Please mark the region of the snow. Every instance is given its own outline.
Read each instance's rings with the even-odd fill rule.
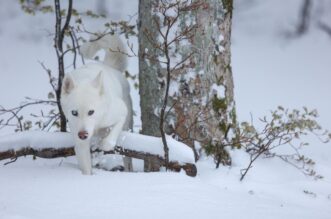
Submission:
[[[222,167],[216,170],[212,159],[203,156],[197,164],[198,174],[195,178],[189,177],[182,173],[163,172],[153,173],[127,173],[98,170],[91,176],[83,176],[77,169],[75,157],[46,160],[38,158],[34,160],[29,156],[6,166],[1,165],[7,161],[0,161],[0,219],[25,219],[118,218],[233,218],[260,218],[277,219],[282,218],[329,219],[331,214],[331,144],[322,144],[317,140],[309,138],[311,145],[302,149],[304,154],[316,161],[315,170],[325,178],[317,181],[304,175],[296,169],[277,159],[258,159],[242,183],[239,181],[240,170],[246,167],[248,162],[248,155],[239,150],[230,150],[233,161],[232,167]],[[235,0],[235,10],[233,18],[232,60],[235,84],[235,97],[239,121],[250,121],[252,112],[254,125],[259,126],[258,119],[281,104],[286,107],[300,108],[304,105],[310,108],[317,108],[320,115],[319,121],[324,128],[331,127],[330,112],[330,63],[331,41],[327,35],[316,28],[312,28],[309,33],[301,38],[290,40],[283,37],[285,31],[293,28],[301,1],[295,0],[286,2],[274,0],[262,1]],[[0,77],[0,104],[6,106],[15,106],[26,96],[41,98],[45,97],[50,89],[47,76],[37,61],[43,61],[50,69],[56,69],[55,54],[48,31],[53,29],[53,18],[49,15],[28,16],[23,14],[15,1],[0,1]],[[107,4],[110,12],[117,20],[136,13],[137,1],[132,1],[121,10],[125,3],[120,0],[113,0]],[[20,143],[15,147],[22,147],[26,142],[38,146],[45,142],[35,132],[33,141],[28,142],[23,134],[14,140]],[[138,91],[131,89],[136,113],[135,122],[139,130],[139,100]],[[13,130],[0,129],[1,143],[10,141],[12,137],[3,138]],[[130,73],[137,73],[138,65],[136,59],[130,59]],[[78,7],[94,9],[94,1],[83,1]],[[324,13],[323,20],[328,20],[329,13]],[[52,134],[46,141],[54,138],[64,142]],[[53,141],[54,146],[66,143]],[[91,25],[95,29],[103,25]],[[325,10],[329,9],[329,5],[325,5]]]
[[[217,97],[218,98],[220,99],[225,98],[225,89],[224,85],[222,85],[212,84],[211,88],[211,92],[210,95],[214,94],[215,93]]]
[[[210,160],[203,160],[198,164],[199,175],[194,178],[175,173],[120,173],[97,170],[93,176],[83,176],[76,169],[76,163],[72,158],[47,160],[43,159],[34,160],[28,157],[0,169],[0,174],[4,176],[0,182],[0,217],[5,219],[14,217],[29,218],[48,218],[53,219],[86,218],[102,218],[106,217],[117,218],[191,218],[196,219],[208,216],[219,218],[220,213],[224,218],[314,218],[328,219],[331,212],[328,186],[330,186],[330,182],[316,182],[297,175],[295,170],[283,173],[272,173],[267,169],[257,169],[258,173],[241,184],[235,174],[239,167],[225,168],[216,171],[212,166]],[[315,193],[316,197],[305,194],[304,189]],[[259,163],[260,167],[267,164],[270,168],[268,163]],[[294,173],[297,178],[287,176]],[[284,173],[287,179],[284,181]]]
[[[124,148],[138,151],[142,151],[153,154],[158,155],[163,157],[164,153],[163,146],[161,138],[126,132],[122,132],[117,142],[119,146],[121,146]],[[194,154],[191,148],[184,144],[175,140],[172,137],[168,136],[166,137],[169,150],[169,160],[174,161],[178,161],[184,163],[195,163]]]
[[[73,147],[74,143],[73,139],[70,133],[53,132],[31,131],[25,132],[20,132],[8,135],[4,135],[0,137],[0,151],[5,151],[11,149],[17,150],[28,146],[35,149],[48,148],[56,148]]]
[[[174,96],[180,92],[178,92],[180,85],[180,83],[176,81],[175,82],[174,80],[170,82],[169,89],[169,95],[173,97]]]
[[[0,139],[0,151],[6,151],[11,149],[18,150],[25,147],[30,147],[35,149],[50,148],[60,148],[71,147],[74,145],[74,141],[70,133],[56,132],[30,131],[23,132],[19,132],[14,134],[1,136]],[[127,149],[158,155],[162,157],[164,156],[163,144],[161,138],[149,136],[128,132],[123,131],[120,135],[117,141],[117,145]],[[177,161],[181,163],[195,163],[194,154],[191,148],[184,144],[175,140],[169,136],[166,136],[167,141],[169,149],[169,161]]]

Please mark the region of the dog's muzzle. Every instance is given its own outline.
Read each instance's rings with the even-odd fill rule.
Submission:
[[[88,132],[86,131],[82,131],[78,132],[78,137],[82,140],[84,140],[88,138]]]

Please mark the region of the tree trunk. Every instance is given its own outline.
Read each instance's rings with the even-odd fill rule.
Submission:
[[[161,107],[162,102],[159,82],[158,77],[161,68],[159,63],[157,61],[158,51],[152,44],[150,40],[156,41],[158,36],[154,19],[155,18],[152,12],[153,5],[158,3],[158,0],[154,1],[146,0],[139,0],[139,16],[138,27],[139,33],[138,37],[139,43],[139,49],[138,53],[139,59],[139,88],[141,112],[142,126],[142,134],[154,136],[160,136],[159,123],[159,118],[157,114],[156,115],[156,110]]]
[[[193,51],[194,55],[190,58],[189,63],[186,67],[172,74],[170,85],[172,87],[168,106],[171,111],[166,118],[168,134],[172,134],[185,143],[193,147],[196,140],[204,148],[212,147],[215,153],[216,149],[223,157],[217,160],[226,159],[225,163],[229,162],[228,156],[222,145],[225,138],[235,136],[236,118],[233,88],[234,89],[231,67],[231,54],[230,50],[231,38],[232,4],[232,0],[204,0],[199,2],[203,5],[194,11],[185,11],[181,13],[178,30],[182,30],[190,24],[197,24],[192,36],[187,42],[177,45],[177,53],[172,56],[185,57]],[[158,78],[163,77],[161,73],[165,71],[158,64],[148,61],[145,56],[146,50],[151,57],[159,56],[149,43],[151,36],[144,34],[144,29],[153,30],[153,39],[158,39],[157,28],[152,18],[154,11],[152,1],[140,0],[139,11],[139,42],[140,86],[143,134],[154,135],[158,134],[157,128],[159,123],[158,110],[161,105],[160,100],[163,96],[162,84]]]
[[[190,46],[195,49],[195,54],[191,61],[192,65],[190,72],[186,71],[184,75],[190,73],[189,77],[180,75],[181,84],[177,95],[173,97],[179,101],[175,106],[176,121],[175,132],[186,143],[193,146],[195,141],[199,142],[203,147],[211,149],[213,154],[218,156],[221,152],[222,157],[216,159],[221,159],[223,163],[229,164],[230,160],[226,152],[222,147],[222,143],[230,134],[235,132],[236,122],[234,95],[233,89],[234,89],[231,67],[231,49],[230,51],[231,39],[232,5],[232,1],[210,0],[204,0],[204,6],[194,13],[191,13],[190,18],[196,22],[197,28]],[[181,52],[185,53],[190,48],[182,48]]]

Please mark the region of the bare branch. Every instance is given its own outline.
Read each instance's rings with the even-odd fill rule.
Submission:
[[[330,37],[331,37],[331,26],[327,25],[327,24],[320,21],[319,23],[318,21],[318,27],[323,31]]]
[[[302,35],[307,32],[307,31],[309,27],[310,18],[311,14],[312,4],[312,0],[304,0],[300,13],[300,21],[297,27],[296,34],[298,35]]]

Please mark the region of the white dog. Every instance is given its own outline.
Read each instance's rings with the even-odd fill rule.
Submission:
[[[104,64],[100,63],[94,63],[88,64],[67,74],[63,79],[61,103],[64,113],[68,121],[70,130],[75,140],[75,151],[79,166],[83,174],[92,174],[92,169],[90,149],[91,137],[102,134],[102,150],[110,150],[116,145],[117,139],[121,131],[132,128],[132,108],[129,84],[125,77],[123,72],[126,67],[126,57],[123,53],[117,52],[112,52],[119,50],[123,52],[126,51],[120,39],[116,36],[107,35],[99,40],[87,43],[82,46],[81,51],[82,55],[86,58],[92,58],[99,49],[106,49]],[[125,166],[130,169],[129,165],[126,159]]]

